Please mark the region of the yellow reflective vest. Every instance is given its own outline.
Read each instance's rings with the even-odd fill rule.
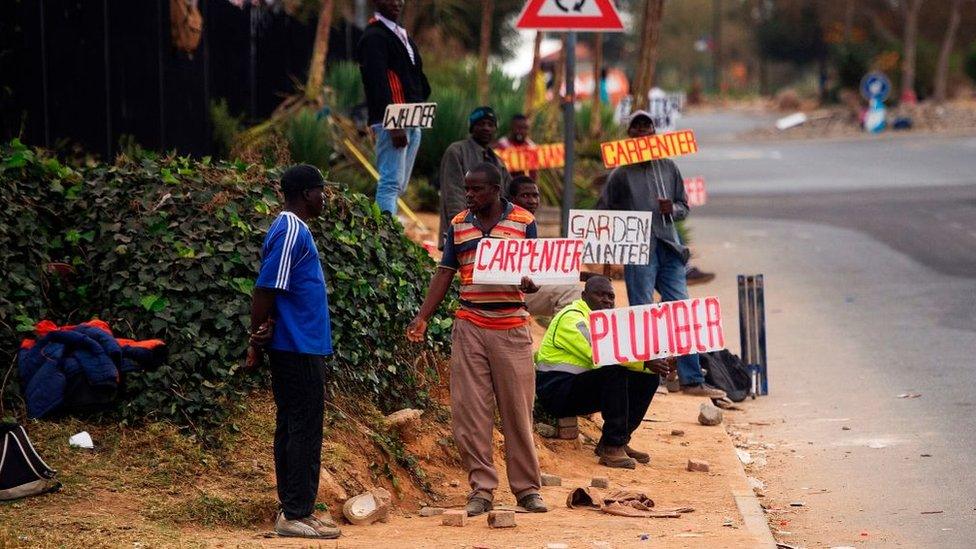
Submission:
[[[593,364],[591,341],[588,326],[591,309],[583,299],[578,299],[559,311],[552,320],[543,338],[541,346],[535,357],[537,371],[554,371],[578,374],[598,367]],[[630,362],[622,365],[635,371],[651,373],[644,368],[643,362]]]

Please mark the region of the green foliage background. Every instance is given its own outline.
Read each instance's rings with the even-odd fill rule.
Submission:
[[[19,340],[43,317],[61,324],[83,321],[96,316],[110,322],[118,337],[163,338],[171,348],[170,360],[156,371],[130,376],[130,394],[114,417],[129,422],[164,419],[208,436],[218,427],[238,428],[227,422],[247,390],[266,381],[267,373],[245,374],[237,369],[245,350],[250,298],[264,234],[281,205],[272,182],[277,174],[255,165],[152,155],[72,168],[45,153],[14,142],[0,146],[0,198],[6,206],[0,213],[0,270],[8,275],[0,279],[0,360],[10,365]],[[367,197],[328,187],[325,214],[311,223],[328,281],[335,353],[329,360],[331,384],[347,395],[367,399],[383,410],[424,403],[429,382],[436,378],[435,363],[449,336],[451,317],[444,310],[434,318],[426,345],[409,344],[402,332],[421,302],[434,264],[424,250],[404,237],[401,226],[382,214]],[[77,274],[64,281],[44,269],[52,260],[72,264]],[[7,388],[6,402],[15,400],[12,386]]]

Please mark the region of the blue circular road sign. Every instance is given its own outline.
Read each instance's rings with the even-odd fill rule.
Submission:
[[[882,101],[886,100],[891,90],[891,83],[887,76],[880,72],[871,72],[863,77],[860,86],[860,91],[863,97],[868,100],[875,99]]]

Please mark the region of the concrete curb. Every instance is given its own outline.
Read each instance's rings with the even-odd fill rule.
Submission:
[[[747,491],[733,490],[732,495],[743,521],[743,526],[750,534],[754,536],[758,543],[757,547],[776,549],[777,543],[771,532],[765,513],[754,492],[751,489]],[[734,443],[726,430],[725,433],[733,452],[737,466],[736,470],[742,481],[748,486],[748,479],[744,467],[735,452]]]

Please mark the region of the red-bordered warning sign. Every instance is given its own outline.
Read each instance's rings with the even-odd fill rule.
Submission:
[[[520,15],[516,27],[520,29],[533,29],[553,31],[582,31],[623,32],[624,28],[622,21],[611,0],[528,0]]]

